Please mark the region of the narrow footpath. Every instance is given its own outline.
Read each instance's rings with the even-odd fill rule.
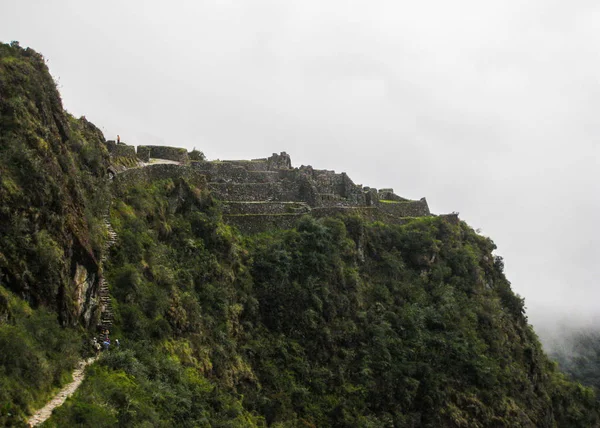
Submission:
[[[73,371],[73,381],[64,387],[41,409],[36,412],[28,421],[29,426],[32,427],[36,426],[46,421],[51,415],[53,410],[63,404],[67,398],[71,396],[75,392],[82,382],[85,376],[85,368],[89,365],[95,362],[98,357],[93,357],[86,360],[81,360],[78,364],[77,368]]]
[[[36,412],[28,421],[29,426],[33,427],[43,423],[50,417],[54,409],[61,406],[66,400],[70,396],[78,389],[85,377],[85,368],[96,361],[99,357],[93,357],[79,362],[77,367],[73,372],[73,381],[64,387],[41,409]],[[113,315],[109,289],[108,285],[103,274],[100,278],[99,296],[100,300],[101,317],[99,326],[104,330],[112,327]],[[102,267],[108,256],[108,249],[116,242],[117,236],[110,222],[110,204],[105,216],[104,221],[108,236],[101,261]],[[144,167],[151,164],[181,164],[178,162],[160,159],[151,159],[149,163],[145,163],[140,167]]]

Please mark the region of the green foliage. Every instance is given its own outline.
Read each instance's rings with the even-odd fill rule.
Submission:
[[[2,254],[0,258],[0,284],[30,300],[35,305],[44,304],[56,309],[65,323],[74,323],[78,315],[72,311],[71,301],[78,294],[70,272],[72,263],[88,266],[93,272],[104,238],[97,219],[105,212],[109,196],[105,178],[108,157],[102,133],[84,118],[76,119],[63,111],[60,97],[42,56],[30,49],[21,49],[16,42],[10,45],[0,44],[0,246]]]
[[[106,237],[99,218],[105,213],[109,194],[105,177],[108,157],[101,132],[84,118],[76,119],[64,112],[60,97],[42,56],[30,49],[23,49],[16,43],[0,45],[0,425],[17,425],[23,422],[24,415],[47,399],[51,392],[66,380],[80,353],[81,331],[60,326],[76,325],[81,316],[76,302],[82,291],[74,278],[75,266],[84,266],[91,275],[98,272],[97,260]]]
[[[194,148],[188,155],[189,159],[193,161],[202,161],[206,160],[206,157],[203,152],[198,150]]]
[[[143,187],[134,185],[117,195],[112,218],[120,238],[112,253],[109,275],[118,307],[116,333],[124,338],[127,350],[112,354],[104,372],[95,372],[70,407],[61,408],[60,425],[74,424],[77,405],[90,410],[98,402],[106,403],[119,424],[151,424],[155,426],[469,426],[592,426],[599,420],[593,393],[566,381],[545,356],[523,313],[523,300],[513,294],[502,272],[502,261],[492,255],[495,245],[463,224],[453,225],[440,218],[417,218],[402,226],[365,223],[357,217],[321,220],[303,217],[295,228],[244,238],[223,223],[210,197],[181,180],[162,180]],[[124,394],[141,409],[125,415],[123,405],[111,398],[110,385],[90,387],[91,383],[126,374],[136,387]],[[199,383],[202,393],[194,392]]]
[[[0,423],[23,426],[25,415],[40,404],[61,384],[83,351],[81,331],[66,327],[81,321],[79,300],[84,290],[73,282],[74,270],[96,274],[106,234],[101,218],[112,196],[111,222],[119,237],[104,268],[114,303],[115,321],[111,335],[122,342],[87,369],[87,377],[77,393],[55,412],[45,426],[356,427],[588,427],[600,424],[594,391],[568,381],[546,357],[525,316],[523,299],[514,294],[502,271],[502,259],[493,256],[494,244],[465,225],[436,217],[414,218],[403,225],[369,224],[357,217],[324,218],[303,217],[292,230],[276,230],[256,236],[243,236],[222,221],[219,206],[208,192],[179,177],[117,187],[111,196],[105,175],[108,159],[102,133],[84,118],[74,119],[62,110],[60,97],[40,55],[15,44],[0,46]],[[203,159],[202,152],[192,153],[191,158]]]
[[[0,404],[0,426],[12,426],[22,424],[31,408],[44,402],[55,388],[66,380],[76,361],[81,349],[81,333],[73,329],[62,329],[57,322],[55,314],[44,309],[34,310],[0,286],[0,299],[3,303],[0,312],[0,319],[4,318],[7,322],[0,322]]]

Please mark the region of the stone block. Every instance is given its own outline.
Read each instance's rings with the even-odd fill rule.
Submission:
[[[175,161],[178,162],[185,163],[189,161],[187,149],[167,146],[158,146],[150,145],[148,146],[143,146],[150,150],[149,158],[155,158]]]
[[[143,162],[149,162],[150,158],[150,148],[147,146],[137,146],[137,157]]]

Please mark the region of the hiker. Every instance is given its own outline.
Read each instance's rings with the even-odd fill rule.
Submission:
[[[110,344],[110,339],[107,337],[103,343],[104,347],[104,350],[107,351],[109,350]]]
[[[99,342],[98,342],[96,337],[94,337],[92,341],[92,347],[94,351],[95,354],[98,355],[101,349],[101,346]]]
[[[118,339],[115,339],[115,344],[117,348],[120,347],[120,343]]]
[[[117,144],[120,144],[120,135],[117,135]]]

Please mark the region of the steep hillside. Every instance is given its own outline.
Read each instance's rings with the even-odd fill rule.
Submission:
[[[453,216],[408,218],[401,225],[373,222],[359,216],[302,217],[290,228],[245,235],[223,221],[223,206],[204,180],[193,180],[172,165],[170,177],[152,177],[148,174],[118,175],[109,186],[105,176],[108,160],[103,135],[84,119],[76,120],[63,111],[58,93],[41,57],[33,51],[0,44],[0,180],[0,423],[22,427],[25,415],[44,401],[52,389],[67,381],[65,373],[86,350],[83,339],[92,337],[97,319],[98,276],[107,277],[116,320],[110,335],[122,341],[87,369],[87,377],[75,395],[56,411],[44,426],[272,427],[599,427],[599,408],[592,390],[568,381],[546,357],[524,314],[523,300],[513,293],[503,273],[502,260],[491,253],[496,246]],[[107,233],[101,219],[112,199],[110,219],[117,236],[104,266],[100,261]]]
[[[111,255],[110,277],[118,310],[119,337],[124,337],[122,349],[111,353],[95,367],[76,399],[60,410],[52,422],[60,426],[80,421],[100,426],[142,424],[157,426],[420,426],[509,427],[594,426],[599,420],[592,391],[566,381],[544,354],[523,313],[523,300],[514,295],[502,273],[502,261],[491,254],[494,245],[462,223],[432,217],[417,219],[404,225],[367,224],[356,216],[317,220],[305,216],[294,229],[243,237],[222,223],[218,205],[204,189],[195,188],[181,178],[131,186],[119,194],[111,217],[121,240]]]
[[[100,218],[106,211],[108,197],[105,176],[107,156],[102,133],[84,118],[76,119],[63,111],[60,96],[41,56],[30,49],[23,49],[14,43],[10,45],[0,44],[0,403],[1,421],[9,413],[14,417],[19,415],[32,403],[43,401],[52,387],[64,380],[65,373],[75,364],[80,346],[79,332],[59,326],[88,326],[94,323],[93,291],[97,284],[99,253],[105,234]]]
[[[108,195],[105,177],[108,158],[102,133],[84,118],[78,120],[63,111],[59,94],[41,56],[29,49],[24,50],[16,46],[0,45],[0,190],[1,209],[0,214],[0,268],[2,284],[34,305],[44,304],[57,311],[63,323],[74,324],[83,311],[78,298],[81,279],[87,280],[91,286],[98,269],[98,257],[103,238],[102,230],[98,220],[107,209]]]

